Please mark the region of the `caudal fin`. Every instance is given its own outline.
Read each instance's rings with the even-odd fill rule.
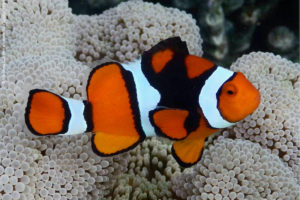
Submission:
[[[91,129],[91,124],[86,122],[89,117],[88,108],[85,102],[78,100],[66,98],[60,96],[45,90],[37,89],[30,91],[27,106],[25,112],[25,122],[28,128],[33,134],[38,135],[53,135],[62,134],[69,135],[81,133],[85,132]]]
[[[67,132],[69,122],[71,117],[71,113],[68,104],[66,100],[59,96],[46,90],[35,89],[30,91],[27,106],[25,112],[25,122],[28,128],[33,134],[40,135],[52,135],[61,134]]]

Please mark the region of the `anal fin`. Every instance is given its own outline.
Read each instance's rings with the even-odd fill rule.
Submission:
[[[205,143],[205,138],[201,136],[199,132],[195,131],[191,133],[183,140],[173,142],[172,151],[173,156],[179,164],[183,167],[189,167],[197,163],[201,158],[203,150]]]

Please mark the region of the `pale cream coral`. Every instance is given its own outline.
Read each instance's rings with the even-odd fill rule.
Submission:
[[[38,158],[39,152],[23,144],[25,141],[19,136],[16,130],[18,126],[14,124],[16,128],[12,128],[12,126],[10,123],[6,123],[4,127],[0,122],[0,132],[1,136],[0,147],[1,148],[0,155],[0,195],[0,199],[7,200],[12,199],[33,199],[34,197],[37,170],[37,164],[36,162]]]
[[[119,177],[118,178],[116,183],[112,190],[112,199],[147,199],[151,200],[160,199],[176,199],[175,194],[171,191],[172,185],[171,181],[172,177],[177,176],[182,170],[176,162],[172,157],[171,152],[171,142],[165,139],[159,138],[152,138],[146,140],[138,146],[133,150],[129,152],[130,156],[128,162],[128,171],[124,174]]]
[[[51,1],[39,0],[32,1],[32,0],[10,0],[1,2],[3,9],[1,13],[4,20],[1,24],[1,46],[2,44],[2,38],[5,43],[5,57],[6,63],[23,56],[32,55],[41,55],[45,54],[70,56],[74,56],[75,35],[73,31],[73,17],[67,1],[55,0]]]
[[[50,197],[57,199],[56,197],[64,197],[68,199],[83,199],[88,198],[92,199],[101,198],[109,193],[116,177],[127,168],[126,154],[121,157],[119,156],[104,159],[94,154],[91,150],[91,141],[90,134],[86,134],[84,135],[80,135],[76,137],[63,138],[57,137],[52,139],[52,144],[56,144],[55,146],[48,148],[45,152],[45,156],[43,156],[43,160],[39,160],[38,164],[39,168],[39,175],[37,176],[38,182],[36,185],[38,192],[35,197],[43,198]]]
[[[207,150],[204,151],[202,160],[193,168],[193,172],[185,172],[173,180],[173,189],[180,198],[187,199],[199,199],[203,200],[208,199],[254,199],[266,199],[270,200],[277,199],[300,199],[300,187],[297,182],[291,169],[282,162],[277,155],[270,154],[270,150],[264,149],[259,145],[245,140],[236,139],[236,140],[220,138],[215,140],[213,145],[209,145]]]
[[[77,59],[83,62],[89,63],[96,60],[106,57],[122,62],[127,61],[132,61],[138,57],[143,51],[148,49],[160,41],[168,38],[172,36],[179,36],[186,42],[191,53],[199,56],[202,55],[202,40],[199,33],[199,29],[196,25],[196,21],[188,14],[177,9],[164,7],[159,4],[154,4],[136,0],[120,4],[116,7],[108,10],[102,14],[97,16],[75,16],[76,30],[79,33],[76,45]]]
[[[280,156],[280,158],[291,166],[298,177],[300,178],[300,92],[300,65],[270,53],[257,52],[242,56],[231,66],[231,70],[243,72],[247,77],[258,89],[261,95],[261,102],[259,108],[251,115],[244,120],[240,122],[235,126],[223,132],[223,135],[227,137],[248,139],[272,150],[272,153]]]

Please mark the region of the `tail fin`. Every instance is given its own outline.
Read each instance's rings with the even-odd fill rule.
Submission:
[[[87,129],[87,125],[84,114],[85,110],[85,106],[84,102],[77,100],[70,99],[62,97],[48,91],[39,89],[35,89],[30,91],[27,105],[25,112],[25,122],[28,128],[33,134],[38,135],[75,134],[85,132]]]

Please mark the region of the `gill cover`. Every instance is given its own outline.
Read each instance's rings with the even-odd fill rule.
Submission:
[[[223,86],[219,89],[218,94],[218,108],[220,112],[224,119],[228,120],[230,122],[236,122],[241,120],[256,110],[259,105],[260,101],[260,93],[244,75],[240,72],[236,72],[234,76],[229,80],[223,84]]]

